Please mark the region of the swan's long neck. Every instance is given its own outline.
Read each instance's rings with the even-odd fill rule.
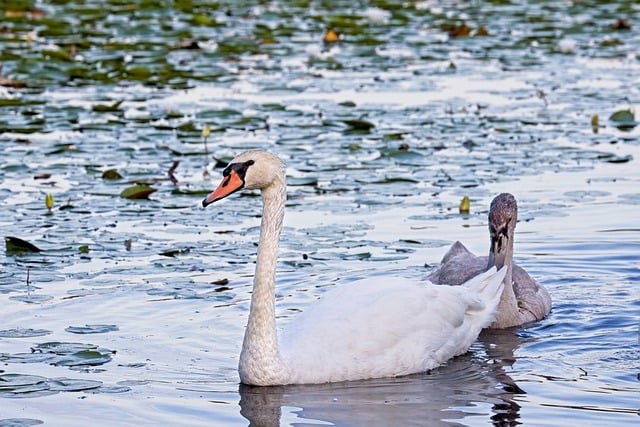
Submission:
[[[239,371],[242,382],[256,385],[267,384],[275,378],[281,378],[283,374],[283,369],[279,351],[276,326],[275,311],[275,281],[280,235],[283,221],[286,196],[286,186],[283,177],[262,189],[263,209],[256,267],[249,316],[241,353]]]
[[[514,236],[512,232],[507,235],[499,236],[498,239],[501,239],[501,243],[492,240],[492,246],[490,251],[488,268],[495,265],[498,269],[505,265],[507,266],[507,271],[504,280],[504,286],[502,295],[499,304],[496,319],[492,325],[493,328],[504,328],[514,326],[514,319],[513,314],[519,312],[517,300],[514,292],[512,270],[513,272],[513,240]]]

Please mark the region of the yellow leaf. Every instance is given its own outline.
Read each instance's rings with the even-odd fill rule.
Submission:
[[[45,204],[48,209],[52,209],[52,208],[54,205],[54,200],[52,194],[48,193],[45,197]]]
[[[328,29],[325,33],[323,38],[323,42],[326,43],[332,43],[336,42],[340,40],[340,36],[339,33],[332,29]]]
[[[210,126],[208,125],[206,125],[202,131],[202,137],[206,139],[210,134]]]
[[[459,212],[463,214],[468,214],[470,211],[470,200],[468,196],[464,196],[460,203],[459,208]]]

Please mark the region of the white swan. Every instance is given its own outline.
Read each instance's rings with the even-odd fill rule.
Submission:
[[[505,270],[490,269],[459,287],[439,286],[403,279],[388,279],[388,283],[364,280],[343,285],[326,293],[322,298],[287,323],[279,336],[276,329],[275,308],[275,286],[276,264],[286,196],[285,169],[279,158],[265,151],[256,150],[240,154],[224,170],[222,183],[201,202],[206,206],[241,189],[260,189],[264,204],[250,311],[239,363],[240,378],[243,383],[262,386],[273,385],[332,382],[404,375],[425,371],[437,367],[450,358],[466,352],[482,330],[493,321],[502,290]]]
[[[459,241],[455,242],[443,258],[439,267],[426,277],[431,283],[450,285],[458,285],[494,266],[500,268],[506,265],[507,271],[505,279],[506,283],[495,320],[490,327],[495,328],[506,328],[521,325],[544,318],[551,311],[551,298],[547,290],[536,282],[525,270],[513,263],[513,249],[515,230],[517,219],[517,203],[513,195],[504,192],[495,197],[492,201],[488,218],[491,243],[489,256],[479,257],[472,253]]]

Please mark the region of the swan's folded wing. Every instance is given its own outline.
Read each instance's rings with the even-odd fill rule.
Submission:
[[[311,377],[314,371],[321,377],[342,380],[404,375],[428,370],[437,367],[451,357],[466,352],[483,327],[477,323],[470,311],[481,309],[484,305],[480,299],[463,287],[445,287],[405,280],[394,279],[393,283],[362,281],[342,285],[337,289],[328,293],[285,326],[280,338],[281,355],[296,375]]]

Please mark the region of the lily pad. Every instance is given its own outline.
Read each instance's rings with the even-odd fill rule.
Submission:
[[[297,178],[293,177],[295,178],[288,178],[287,181],[288,185],[293,186],[317,186],[318,184],[318,179],[315,177],[301,177]]]
[[[0,338],[26,338],[42,336],[47,335],[51,333],[51,331],[43,329],[39,329],[25,328],[27,329],[19,328],[10,329],[0,330]]]
[[[47,379],[48,378],[34,375],[12,374],[4,374],[0,376],[0,396],[5,397],[21,397],[15,395],[22,394],[28,394],[33,395],[38,392],[47,391],[49,388],[47,383]]]
[[[5,239],[6,253],[10,255],[18,255],[28,253],[34,253],[41,252],[41,249],[34,245],[26,241],[16,237],[8,236]]]
[[[104,171],[102,175],[102,179],[109,180],[118,180],[123,178],[122,176],[117,170],[113,169],[109,169],[105,171]]]
[[[106,325],[96,325],[74,326],[70,326],[64,329],[67,332],[77,334],[95,334],[111,332],[119,330],[118,326],[114,325],[110,325],[104,324]]]
[[[112,104],[104,105],[106,104],[99,104],[92,106],[92,110],[96,112],[113,112],[120,111],[120,107],[123,102],[123,100],[119,100]]]
[[[368,132],[376,126],[372,123],[368,121],[357,119],[350,119],[348,120],[343,120],[342,122],[347,125],[353,130],[359,131]]]
[[[620,110],[613,113],[609,118],[610,121],[613,122],[616,127],[622,130],[631,129],[635,127],[638,123],[635,119],[635,113],[631,110]]]
[[[174,257],[181,254],[187,253],[191,252],[190,251],[189,247],[184,249],[177,249],[167,250],[160,253],[160,255],[170,257]]]
[[[95,366],[104,364],[111,361],[111,355],[115,353],[114,351],[91,344],[60,342],[47,342],[38,345],[32,348],[32,353],[50,354],[55,355],[48,361],[51,365],[60,366],[74,367],[81,366]]]
[[[65,378],[53,378],[49,380],[50,389],[56,391],[83,391],[87,390],[96,389],[102,386],[102,382],[94,380],[75,379]]]
[[[145,184],[137,184],[127,188],[120,193],[121,197],[129,199],[148,199],[149,195],[157,191],[157,189]]]
[[[209,189],[186,189],[176,188],[171,191],[171,194],[176,195],[184,195],[199,196],[208,195],[213,190]]]

